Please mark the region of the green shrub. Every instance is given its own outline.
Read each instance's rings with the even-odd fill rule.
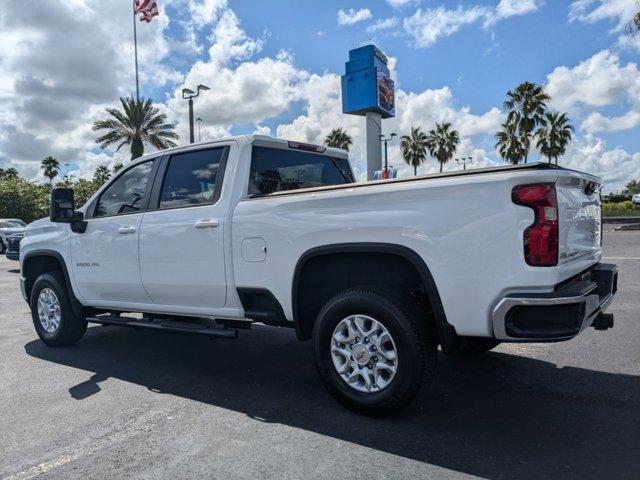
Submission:
[[[618,203],[603,203],[602,208],[604,217],[629,216],[640,216],[640,205],[635,205],[630,201],[626,200]]]
[[[28,223],[49,215],[50,201],[50,185],[33,183],[20,178],[0,180],[0,218],[19,218]],[[76,208],[80,207],[90,198],[100,185],[91,180],[80,179],[75,182],[60,182],[58,186],[70,187],[74,189],[74,193]]]

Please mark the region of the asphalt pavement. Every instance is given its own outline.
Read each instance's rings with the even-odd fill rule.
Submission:
[[[614,225],[605,225],[604,261],[619,264],[619,293],[607,311],[615,314],[615,328],[602,332],[589,329],[572,341],[555,344],[504,345],[480,357],[457,359],[439,356],[437,383],[400,414],[387,419],[371,419],[352,414],[335,403],[324,390],[315,371],[310,343],[298,343],[292,330],[262,327],[241,333],[239,340],[209,340],[194,336],[94,326],[77,346],[57,349],[45,346],[35,335],[28,309],[19,292],[17,262],[0,259],[0,479],[144,478],[297,479],[459,478],[520,479],[576,478],[585,479],[640,479],[640,231],[613,231]]]

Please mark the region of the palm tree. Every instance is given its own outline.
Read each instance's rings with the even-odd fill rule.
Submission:
[[[556,164],[558,157],[564,154],[567,146],[572,139],[572,134],[575,128],[570,124],[566,113],[549,112],[545,114],[545,125],[540,127],[535,134],[538,138],[537,145],[543,155],[547,157],[550,164],[554,159]]]
[[[330,133],[326,137],[324,142],[326,146],[334,148],[342,149],[348,151],[350,146],[353,142],[351,136],[345,131],[341,127],[332,129]]]
[[[512,91],[507,92],[508,99],[504,102],[504,107],[509,110],[508,117],[508,122],[514,122],[517,127],[520,139],[524,152],[524,163],[527,163],[528,156],[534,131],[536,127],[544,124],[544,115],[546,112],[546,104],[550,97],[544,91],[542,86],[529,82],[524,82],[519,85]]]
[[[58,174],[60,169],[60,165],[57,159],[51,156],[46,156],[41,162],[41,168],[45,177],[49,178],[50,185],[52,185],[53,180]]]
[[[425,133],[421,131],[421,127],[412,127],[410,136],[404,135],[400,138],[401,142],[400,145],[403,158],[408,165],[413,166],[414,171],[414,175],[417,175],[417,169],[424,161],[427,155],[427,137]]]
[[[151,99],[134,99],[129,97],[121,98],[122,110],[115,108],[107,108],[106,110],[112,118],[93,122],[93,131],[104,130],[109,130],[95,141],[103,149],[118,142],[117,150],[126,145],[130,145],[131,159],[139,158],[144,152],[144,144],[149,143],[158,149],[168,148],[178,145],[172,140],[178,140],[178,136],[173,130],[173,125],[165,123],[167,117],[164,113],[160,113],[159,109],[154,107]]]
[[[495,146],[500,156],[506,161],[508,161],[513,164],[517,164],[526,156],[518,134],[517,125],[513,122],[508,121],[500,125],[502,129],[495,134],[497,141]]]
[[[6,169],[0,168],[0,180],[14,180],[19,178],[19,174],[17,170],[13,167],[10,167]]]
[[[448,121],[440,124],[436,123],[435,129],[430,130],[427,137],[427,148],[431,156],[435,157],[438,161],[440,165],[440,173],[443,169],[443,165],[453,157],[460,142],[459,132],[450,128],[453,126]]]
[[[97,184],[102,185],[110,178],[111,174],[108,167],[105,165],[99,165],[95,170],[93,175],[93,179]]]
[[[121,162],[117,162],[112,166],[112,170],[113,174],[117,173],[119,170],[123,168],[123,163]]]

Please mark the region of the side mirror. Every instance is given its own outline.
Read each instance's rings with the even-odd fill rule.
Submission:
[[[72,230],[77,233],[83,233],[86,229],[87,223],[84,219],[83,213],[75,210],[74,194],[73,189],[67,188],[54,188],[51,194],[50,213],[50,221],[57,223],[69,223]]]

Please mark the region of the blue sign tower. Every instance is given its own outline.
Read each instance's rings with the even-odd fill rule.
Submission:
[[[367,179],[372,179],[375,171],[382,168],[382,159],[380,137],[382,132],[381,125],[382,118],[389,118],[395,116],[395,93],[394,84],[387,66],[387,57],[377,48],[373,45],[367,45],[349,51],[349,60],[345,65],[345,74],[341,77],[343,113],[366,116],[367,168]]]

